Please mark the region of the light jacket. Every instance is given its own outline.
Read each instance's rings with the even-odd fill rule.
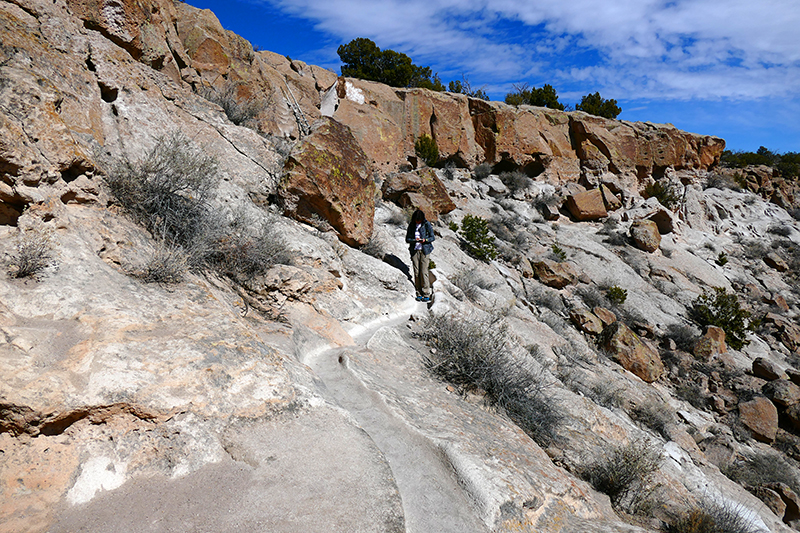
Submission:
[[[426,220],[421,226],[420,231],[420,236],[422,240],[422,250],[425,255],[429,255],[433,249],[433,245],[431,244],[435,239],[432,227],[429,221]],[[410,222],[407,231],[406,238],[406,242],[409,243],[409,251],[412,256],[415,251],[415,247],[416,243],[415,239],[416,225],[414,222]]]

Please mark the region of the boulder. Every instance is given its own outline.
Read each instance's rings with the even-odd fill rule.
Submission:
[[[770,381],[780,379],[789,379],[785,372],[772,361],[762,357],[757,357],[752,364],[752,371],[755,376]]]
[[[445,187],[437,176],[434,170],[429,168],[398,174],[388,177],[382,184],[382,194],[384,199],[395,202],[402,207],[421,208],[425,213],[427,218],[432,221],[437,221],[439,215],[448,213],[456,208]]]
[[[623,221],[646,219],[651,220],[657,224],[659,233],[662,235],[675,232],[678,224],[675,215],[669,210],[660,204],[656,198],[652,197],[647,199],[642,203],[624,212],[622,217]],[[699,210],[703,210],[703,206],[700,206]]]
[[[787,380],[782,379],[778,379],[766,383],[762,388],[762,392],[777,405],[783,407],[790,407],[800,402],[800,386],[797,385]]]
[[[372,233],[375,199],[375,185],[372,179],[368,159],[347,127],[330,118],[325,117],[314,124],[311,134],[293,148],[284,166],[285,175],[279,187],[278,194],[286,214],[296,219],[311,224],[316,216],[328,221],[338,233],[341,240],[351,246],[366,244]]]
[[[535,277],[545,285],[559,289],[576,282],[577,274],[570,264],[563,262],[558,262],[546,259],[544,260],[532,262],[532,266]]]
[[[570,311],[570,320],[582,331],[594,335],[601,333],[603,329],[603,324],[601,320],[588,309],[581,308],[579,309],[574,309]]]
[[[622,203],[620,199],[605,185],[600,185],[599,189],[600,189],[605,206],[608,211],[611,211],[619,209],[622,207]]]
[[[785,272],[788,270],[788,266],[784,260],[778,255],[774,252],[770,252],[764,257],[764,261],[767,265],[776,270],[780,272]]]
[[[638,220],[632,224],[630,231],[631,236],[636,247],[647,252],[653,252],[659,248],[661,240],[661,236],[656,223],[650,220]]]
[[[778,494],[782,500],[785,506],[785,510],[783,515],[780,515],[785,523],[790,523],[796,520],[800,519],[800,498],[787,484],[780,482],[773,482],[771,483],[767,483],[762,486]]]
[[[580,221],[585,221],[596,220],[608,216],[603,198],[603,195],[600,189],[593,189],[587,191],[571,195],[567,197],[566,204],[567,208],[574,217]]]
[[[772,489],[762,485],[761,485],[748,489],[763,502],[774,514],[782,519],[786,510],[786,505],[778,492]]]
[[[597,306],[593,308],[593,314],[599,318],[603,324],[603,327],[607,326],[611,324],[617,320],[616,315],[611,311],[605,308]]]
[[[693,354],[700,359],[707,361],[717,354],[726,353],[727,351],[725,340],[725,330],[716,326],[709,326],[704,334],[695,344],[693,348]]]
[[[606,327],[603,331],[602,345],[621,366],[649,384],[655,381],[664,373],[664,366],[657,351],[646,344],[629,328],[621,322],[617,321]]]
[[[777,433],[778,427],[778,414],[777,409],[773,403],[767,398],[763,397],[756,397],[753,400],[739,404],[739,420],[751,433],[754,438],[759,441],[769,443],[773,442]]]

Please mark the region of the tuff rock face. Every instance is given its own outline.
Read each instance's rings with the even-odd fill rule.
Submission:
[[[786,531],[798,516],[796,488],[768,478],[746,489],[720,473],[753,457],[788,461],[783,470],[797,475],[799,349],[798,224],[787,212],[793,188],[755,169],[747,192],[708,186],[724,142],[664,126],[599,118],[338,78],[331,71],[261,50],[222,28],[213,13],[166,1],[0,1],[0,369],[0,523],[4,532],[268,529],[272,531],[445,531],[644,532],[711,499],[739,512],[755,531]],[[199,266],[176,284],[146,283],[131,274],[166,247],[134,223],[108,191],[104,178],[118,160],[138,161],[167,133],[180,130],[219,164],[208,212],[272,229],[288,255],[245,279]],[[549,440],[494,405],[487,391],[439,380],[429,368],[438,354],[420,340],[434,317],[455,316],[458,324],[501,324],[512,368],[529,377],[558,416]],[[587,469],[619,445],[643,441],[663,456],[652,482],[663,488],[657,515],[634,524],[585,480]],[[721,350],[720,335],[708,339],[714,355],[691,356],[701,330],[685,321],[694,298],[712,286],[733,291],[762,324],[742,350]],[[412,299],[403,208],[426,203],[436,215],[434,302],[429,307]],[[450,228],[468,214],[486,218],[499,253],[497,261],[479,261],[464,252],[462,237]],[[558,205],[588,188],[598,192],[608,216],[598,222],[559,217]],[[232,87],[236,104],[261,101],[244,127],[233,124],[220,106],[200,96]],[[414,140],[424,132],[435,137],[447,168],[415,169]],[[652,254],[632,246],[626,237],[637,220],[654,222],[662,242]],[[682,198],[674,211],[640,195],[644,184],[655,178],[669,182]],[[30,278],[14,277],[31,242],[45,243],[42,267]],[[499,173],[519,169],[533,180],[510,186]],[[626,288],[624,304],[609,302],[600,287]],[[469,169],[486,161],[491,175],[476,181]],[[568,257],[562,264],[547,260],[555,243]],[[636,406],[658,406],[651,420],[637,416]],[[597,341],[601,327],[615,340],[603,351]]]

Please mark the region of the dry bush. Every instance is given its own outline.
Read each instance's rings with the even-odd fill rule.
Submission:
[[[140,266],[126,266],[127,273],[147,283],[154,283],[169,284],[178,283],[182,281],[189,268],[187,255],[180,246],[168,244],[162,241],[150,246],[146,253],[146,258]]]
[[[247,125],[253,121],[268,105],[269,101],[253,97],[243,98],[239,98],[239,89],[241,84],[229,81],[220,88],[209,86],[204,87],[198,92],[202,97],[222,107],[226,115],[231,122],[236,125]]]
[[[482,180],[489,176],[492,170],[492,166],[488,163],[484,162],[476,166],[473,171],[474,176],[478,180]]]
[[[753,488],[763,484],[780,482],[787,485],[796,493],[800,493],[800,472],[783,458],[775,454],[756,453],[725,465],[721,470],[727,477],[745,487]]]
[[[753,524],[751,520],[744,516],[748,509],[727,500],[721,504],[707,500],[701,502],[700,506],[679,517],[666,527],[666,533],[763,533],[762,529]]]
[[[10,276],[16,278],[23,278],[34,277],[40,274],[47,268],[55,264],[55,247],[50,229],[38,224],[25,230],[21,230],[16,239],[14,250],[10,255],[10,260],[8,270]]]
[[[218,163],[214,158],[205,154],[180,132],[158,137],[153,148],[140,161],[132,161],[124,157],[112,162],[107,170],[106,180],[113,195],[127,211],[155,237],[178,244],[188,249],[204,236],[209,226],[214,226],[208,204],[217,183]]]
[[[501,317],[492,315],[481,319],[447,316],[432,317],[426,325],[422,337],[432,347],[436,349],[436,354],[424,362],[431,372],[443,380],[467,389],[483,389],[491,402],[503,408],[512,420],[541,445],[546,446],[557,440],[556,430],[563,417],[555,401],[548,392],[549,386],[540,374],[534,372],[516,359],[510,349],[507,328]]]
[[[615,508],[634,514],[647,505],[647,500],[652,499],[653,489],[650,485],[653,476],[660,466],[662,459],[661,452],[648,442],[638,441],[619,446],[613,446],[600,458],[584,469],[583,475],[592,485],[595,489],[608,495]]]
[[[451,283],[459,288],[469,300],[476,301],[480,293],[479,289],[488,290],[492,290],[495,286],[494,282],[488,279],[484,278],[481,274],[474,270],[463,269],[456,272],[450,279]]]
[[[499,175],[499,178],[506,187],[513,193],[527,188],[531,186],[534,181],[522,171],[517,170],[512,172],[504,172]]]
[[[634,407],[630,414],[632,419],[651,429],[666,438],[666,429],[674,420],[674,414],[672,409],[667,404],[653,401],[647,401],[639,405]]]
[[[273,218],[259,218],[248,215],[243,211],[237,211],[224,229],[210,244],[206,257],[206,263],[225,275],[238,281],[247,281],[263,274],[275,264],[287,263],[290,257],[288,247],[274,226]]]

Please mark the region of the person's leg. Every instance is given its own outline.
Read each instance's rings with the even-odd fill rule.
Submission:
[[[422,251],[415,251],[411,257],[412,261],[412,266],[414,278],[414,282],[416,291],[416,296],[419,297],[423,296],[422,288],[421,281],[422,283],[421,274],[421,265],[422,263],[421,258],[425,257]]]
[[[420,277],[421,279],[419,284],[421,287],[422,295],[426,297],[430,297],[432,291],[431,290],[429,279],[429,265],[430,261],[429,256],[422,253],[420,253],[421,257],[420,262]]]

